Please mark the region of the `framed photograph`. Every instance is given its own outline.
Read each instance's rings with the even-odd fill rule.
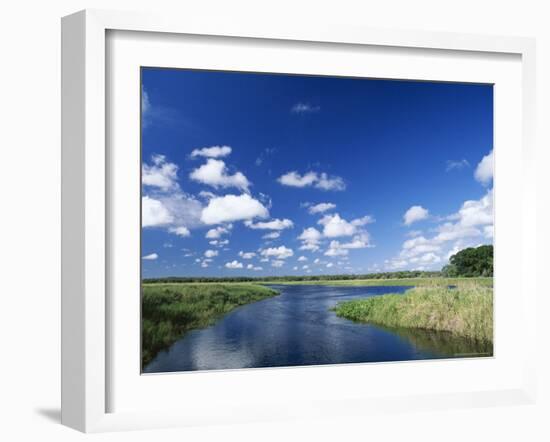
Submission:
[[[531,39],[313,26],[302,29],[245,23],[215,23],[138,14],[86,11],[63,18],[63,131],[62,423],[85,432],[343,415],[430,408],[481,406],[532,402],[535,391],[533,359],[534,313],[536,309],[535,262],[536,188],[529,170],[537,159],[534,138],[534,43]]]

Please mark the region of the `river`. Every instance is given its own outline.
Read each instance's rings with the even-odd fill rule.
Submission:
[[[493,348],[481,348],[475,343],[443,333],[414,330],[392,330],[368,324],[355,323],[339,317],[331,310],[338,302],[390,293],[403,293],[410,287],[382,286],[360,287],[345,286],[335,287],[316,285],[273,285],[280,295],[237,308],[208,328],[190,332],[165,350],[160,352],[144,369],[144,373],[261,367],[269,367],[395,361],[474,356],[490,356]]]

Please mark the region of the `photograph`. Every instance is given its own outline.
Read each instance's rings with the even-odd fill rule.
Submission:
[[[141,373],[159,373],[493,357],[493,155],[494,84],[276,73],[205,70],[141,66],[141,250],[141,353]]]

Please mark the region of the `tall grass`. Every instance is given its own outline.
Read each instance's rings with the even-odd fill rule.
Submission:
[[[240,306],[276,295],[276,291],[266,287],[250,284],[205,284],[177,283],[173,284],[147,284],[142,286],[142,367],[150,362],[159,351],[166,348],[177,340],[189,330],[206,327],[212,324],[223,315]]]
[[[351,320],[376,324],[388,327],[421,329],[450,332],[455,335],[482,342],[492,343],[493,337],[493,289],[476,283],[461,283],[455,288],[442,287],[437,285],[412,288],[404,294],[391,294],[340,303],[335,309],[337,315]]]

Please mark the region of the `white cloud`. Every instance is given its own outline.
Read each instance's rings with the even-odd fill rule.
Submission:
[[[421,206],[416,205],[409,208],[403,216],[404,224],[408,226],[415,222],[423,220],[429,218],[429,211]]]
[[[314,261],[314,264],[319,264],[320,263],[320,259],[318,258],[317,257]]]
[[[252,270],[254,268],[253,264],[248,264],[246,268],[250,270]]]
[[[206,147],[199,149],[194,149],[191,154],[191,157],[195,158],[196,157],[204,157],[215,158],[224,157],[228,155],[232,152],[232,148],[229,146],[213,146],[211,147]]]
[[[330,262],[326,264],[326,267],[329,268],[333,267],[333,263]]]
[[[166,156],[156,154],[152,156],[152,166],[145,163],[142,166],[142,184],[145,186],[157,187],[165,191],[171,189],[178,188],[177,177],[178,165],[166,161]]]
[[[339,237],[344,236],[351,236],[357,232],[357,225],[361,225],[362,219],[353,220],[351,223],[342,218],[338,213],[332,215],[326,215],[317,223],[323,226],[323,236],[329,238]]]
[[[294,225],[292,221],[288,219],[272,219],[274,220],[263,222],[257,222],[255,223],[251,221],[245,221],[245,225],[250,228],[253,229],[279,230],[287,229],[288,228],[292,228]]]
[[[324,190],[331,190],[340,191],[345,190],[346,186],[344,181],[341,177],[335,176],[330,176],[325,173],[309,172],[301,176],[297,171],[290,171],[278,178],[278,182],[283,185],[294,187],[305,187],[312,186]]]
[[[256,253],[254,252],[246,252],[240,251],[238,255],[242,258],[245,259],[251,259],[255,257],[256,255]]]
[[[359,249],[371,247],[369,234],[365,231],[354,236],[351,241],[342,243],[338,241],[334,240],[330,242],[329,247],[325,253],[326,256],[348,256],[348,249]]]
[[[226,268],[231,269],[239,269],[243,268],[243,264],[235,260],[231,262],[227,262],[225,265]]]
[[[298,261],[303,262],[308,260],[308,258],[304,256],[300,256],[298,259]]]
[[[331,190],[340,191],[345,190],[346,186],[344,181],[341,177],[335,176],[330,177],[325,173],[321,173],[315,186],[317,188],[325,190]]]
[[[482,158],[480,162],[477,166],[474,175],[475,179],[481,183],[485,185],[491,184],[490,183],[493,178],[494,168],[493,149],[491,152]]]
[[[218,256],[219,252],[214,250],[207,250],[204,252],[204,256],[206,256],[208,258],[212,258],[216,256]]]
[[[332,257],[341,256],[347,256],[349,252],[348,253],[348,249],[341,247],[341,244],[337,241],[331,241],[329,248],[325,251],[324,255]]]
[[[269,215],[268,210],[257,200],[246,194],[240,195],[226,195],[222,197],[212,198],[209,202],[207,207],[202,210],[201,217],[201,221],[208,225],[226,222],[251,219],[255,217],[264,218]]]
[[[193,197],[182,191],[177,181],[177,174],[178,168],[175,164],[168,162],[164,155],[152,155],[151,164],[142,164],[142,181],[144,192],[142,199],[142,227],[165,227],[169,232],[184,236],[189,236],[189,228],[201,225],[200,216],[202,209],[202,204]]]
[[[291,111],[293,113],[299,114],[312,113],[320,111],[320,106],[315,106],[308,103],[302,102],[298,102],[292,106]]]
[[[168,210],[163,204],[160,200],[155,199],[148,196],[142,196],[142,227],[149,227],[160,226],[169,224],[173,222],[173,217]]]
[[[294,254],[293,250],[284,246],[278,246],[280,247],[269,248],[261,250],[260,253],[262,256],[268,258],[273,257],[277,259],[285,259],[294,255]]]
[[[209,244],[214,246],[221,247],[225,245],[229,244],[229,240],[225,239],[227,240],[213,240],[209,241]]]
[[[254,266],[252,269],[255,271],[262,271],[263,269],[263,267],[259,266]]]
[[[445,221],[435,228],[435,233],[431,238],[420,235],[404,241],[399,255],[392,259],[385,261],[386,268],[393,270],[411,268],[433,268],[436,264],[440,267],[443,262],[442,256],[446,259],[464,248],[480,245],[486,239],[492,240],[493,224],[493,190],[489,189],[485,195],[478,200],[471,200],[465,201],[457,212],[445,217]]]
[[[309,268],[309,266],[307,265],[303,265],[302,269],[305,270]]]
[[[374,218],[372,216],[366,215],[366,216],[352,220],[351,223],[354,226],[358,227],[366,225],[375,222]]]
[[[171,227],[168,229],[170,233],[173,233],[181,237],[186,237],[190,236],[190,232],[188,228],[184,226],[178,226],[176,227]]]
[[[217,188],[235,187],[244,191],[248,191],[250,183],[246,177],[240,172],[230,175],[227,172],[227,168],[224,162],[225,161],[209,158],[206,163],[191,172],[189,176],[192,180]]]
[[[294,271],[297,271],[298,269],[297,265],[296,267],[295,265],[293,268]]]
[[[276,239],[280,237],[280,232],[276,231],[265,234],[265,235],[262,236],[263,239]]]
[[[272,266],[278,268],[282,267],[284,265],[284,261],[280,260],[275,260],[271,262],[271,264]]]
[[[157,253],[153,253],[146,255],[141,258],[144,260],[157,260],[159,256],[158,255]]]
[[[232,225],[230,224],[226,226],[219,226],[215,228],[208,230],[205,236],[205,238],[210,239],[219,239],[222,235],[227,234],[228,234],[231,229],[232,229]]]
[[[315,214],[324,212],[336,208],[336,205],[332,203],[320,203],[315,205],[309,206],[308,211],[311,214]]]
[[[317,178],[317,173],[313,172],[309,172],[301,176],[297,171],[292,171],[285,174],[278,178],[279,183],[287,186],[298,187],[304,187],[312,185],[316,182]]]
[[[322,235],[318,230],[313,227],[310,227],[303,230],[302,234],[297,238],[302,241],[302,245],[299,250],[306,250],[315,251],[319,250],[319,245]]]

